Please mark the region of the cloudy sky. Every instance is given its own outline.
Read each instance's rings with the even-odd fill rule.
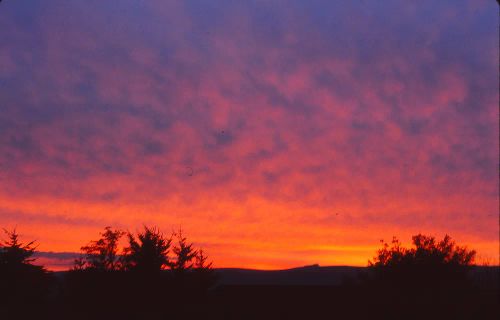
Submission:
[[[189,238],[208,252],[216,267],[283,268],[315,263],[365,265],[383,239],[390,240],[394,234],[407,243],[412,235],[420,232],[441,237],[447,232],[457,241],[477,249],[481,259],[498,263],[499,204],[498,11],[496,1],[246,1],[84,0],[19,1],[7,0],[0,2],[0,227],[16,228],[27,239],[38,239],[41,251],[76,252],[108,225],[135,232],[144,224],[158,226],[167,233],[182,226]],[[58,255],[46,254],[45,259],[56,259]]]

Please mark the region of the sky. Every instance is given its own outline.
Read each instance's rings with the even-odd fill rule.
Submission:
[[[278,269],[312,264],[365,266],[383,240],[390,241],[394,235],[408,244],[413,234],[422,233],[442,238],[445,234],[478,251],[478,261],[498,264],[499,240],[499,182],[498,7],[495,1],[280,1],[50,0],[4,1],[0,5],[0,227],[17,230],[25,240],[38,240],[41,262],[53,269],[65,269],[75,253],[108,225],[134,232],[146,225],[155,225],[167,234],[181,227],[190,240],[207,252],[215,267]]]

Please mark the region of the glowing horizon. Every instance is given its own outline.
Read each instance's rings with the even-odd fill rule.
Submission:
[[[16,228],[25,240],[37,239],[43,252],[77,252],[107,225],[135,232],[144,224],[157,226],[166,233],[182,225],[189,239],[207,251],[215,266],[278,269],[309,265],[365,265],[380,246],[379,240],[397,236],[406,245],[417,232],[442,237],[448,233],[457,243],[478,250],[478,260],[499,264],[498,22],[497,4],[492,1],[450,1],[413,3],[366,1],[335,3],[331,1],[146,1],[50,1],[3,1],[0,5],[0,158],[0,228]],[[45,261],[55,269],[58,262]]]

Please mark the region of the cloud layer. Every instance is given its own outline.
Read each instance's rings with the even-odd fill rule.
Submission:
[[[46,251],[76,251],[107,224],[136,231],[142,223],[155,224],[167,231],[182,225],[195,241],[206,246],[217,266],[288,267],[300,264],[365,264],[381,238],[397,235],[407,240],[415,231],[452,236],[479,249],[481,254],[498,262],[498,18],[492,1],[424,1],[416,3],[365,1],[340,2],[324,1],[85,1],[56,0],[46,4],[36,1],[9,1],[0,6],[0,224],[39,239]]]

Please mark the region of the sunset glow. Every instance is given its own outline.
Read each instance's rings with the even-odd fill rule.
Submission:
[[[174,1],[28,0],[2,2],[0,9],[0,227],[17,230],[26,240],[37,239],[40,251],[62,253],[39,259],[54,270],[65,269],[72,261],[71,255],[109,226],[135,232],[145,225],[155,225],[168,234],[181,225],[189,239],[207,252],[215,267],[279,269],[312,264],[365,266],[383,240],[396,236],[408,245],[412,235],[420,232],[437,236],[451,235],[457,242],[478,250],[478,262],[499,263],[499,180],[498,9],[495,1]]]

